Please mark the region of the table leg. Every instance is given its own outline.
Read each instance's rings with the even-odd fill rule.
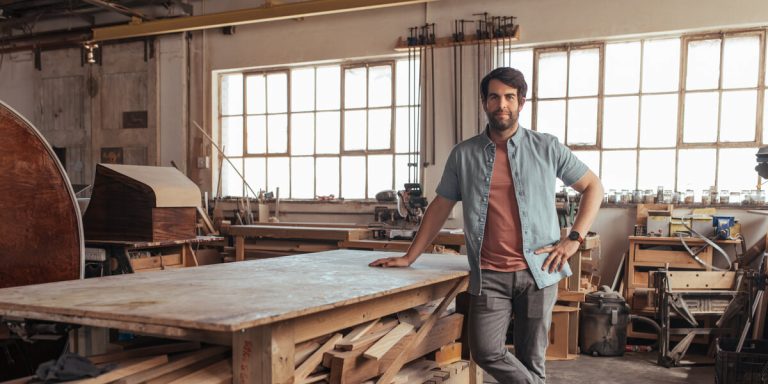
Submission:
[[[243,261],[245,260],[244,256],[245,252],[244,247],[244,236],[235,236],[235,252],[236,254],[235,261]]]
[[[294,328],[290,321],[256,327],[233,333],[233,383],[238,384],[254,383],[263,384],[287,384],[293,382],[294,370],[294,355],[295,351]]]

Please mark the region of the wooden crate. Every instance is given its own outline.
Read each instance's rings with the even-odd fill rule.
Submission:
[[[578,354],[578,317],[579,309],[575,307],[555,305],[552,315],[552,322],[549,334],[549,345],[546,352],[546,360],[568,360],[575,359]],[[572,327],[575,322],[576,326]]]

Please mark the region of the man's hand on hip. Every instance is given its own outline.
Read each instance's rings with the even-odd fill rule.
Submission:
[[[578,250],[580,243],[577,241],[570,240],[566,238],[555,245],[543,247],[535,251],[534,254],[550,253],[549,255],[542,265],[542,270],[545,270],[551,273],[556,270],[561,271],[568,259]]]
[[[402,256],[400,257],[390,257],[378,259],[374,261],[369,264],[370,267],[385,267],[383,268],[392,267],[407,267],[411,265],[412,261],[406,256]]]

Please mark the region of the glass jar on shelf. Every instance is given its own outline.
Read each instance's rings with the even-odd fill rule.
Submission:
[[[614,189],[609,189],[607,197],[607,202],[610,204],[616,204],[616,190]]]
[[[739,192],[737,191],[734,191],[730,192],[730,204],[740,204],[741,202],[741,196]]]
[[[672,203],[673,199],[673,192],[670,190],[664,190],[663,193],[663,202],[664,204],[668,204]]]
[[[730,197],[730,193],[729,190],[722,190],[720,191],[719,202],[721,204],[729,204]]]
[[[709,191],[710,197],[710,204],[717,204],[718,202],[718,193],[717,189],[713,186],[714,187],[711,187]]]
[[[619,202],[622,204],[627,204],[631,201],[630,200],[631,195],[629,191],[625,189],[626,190],[621,190],[621,192],[619,198]]]
[[[684,200],[684,204],[693,204],[694,202],[694,192],[692,189],[688,189],[685,191]]]
[[[642,199],[643,195],[642,191],[638,189],[635,189],[633,192],[633,197],[632,202],[636,204],[642,203],[643,201]]]
[[[751,203],[751,191],[749,190],[742,190],[741,193],[741,204],[744,205],[750,205]]]
[[[754,204],[757,205],[761,205],[759,206],[765,205],[766,200],[765,199],[765,194],[763,190],[756,190],[755,199]]]
[[[706,205],[710,205],[711,201],[710,191],[709,189],[705,189],[703,190],[702,191],[701,200],[701,204]]]
[[[643,202],[646,204],[651,204],[655,203],[655,201],[656,195],[652,189],[646,189],[644,195]]]

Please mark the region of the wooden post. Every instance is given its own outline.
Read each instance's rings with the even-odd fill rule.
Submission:
[[[295,343],[293,323],[291,321],[261,326],[233,333],[233,383],[238,384],[254,383],[265,384],[288,384],[293,382]]]
[[[238,236],[235,236],[235,250],[236,254],[235,261],[245,261],[244,236],[240,235],[236,235]]]

